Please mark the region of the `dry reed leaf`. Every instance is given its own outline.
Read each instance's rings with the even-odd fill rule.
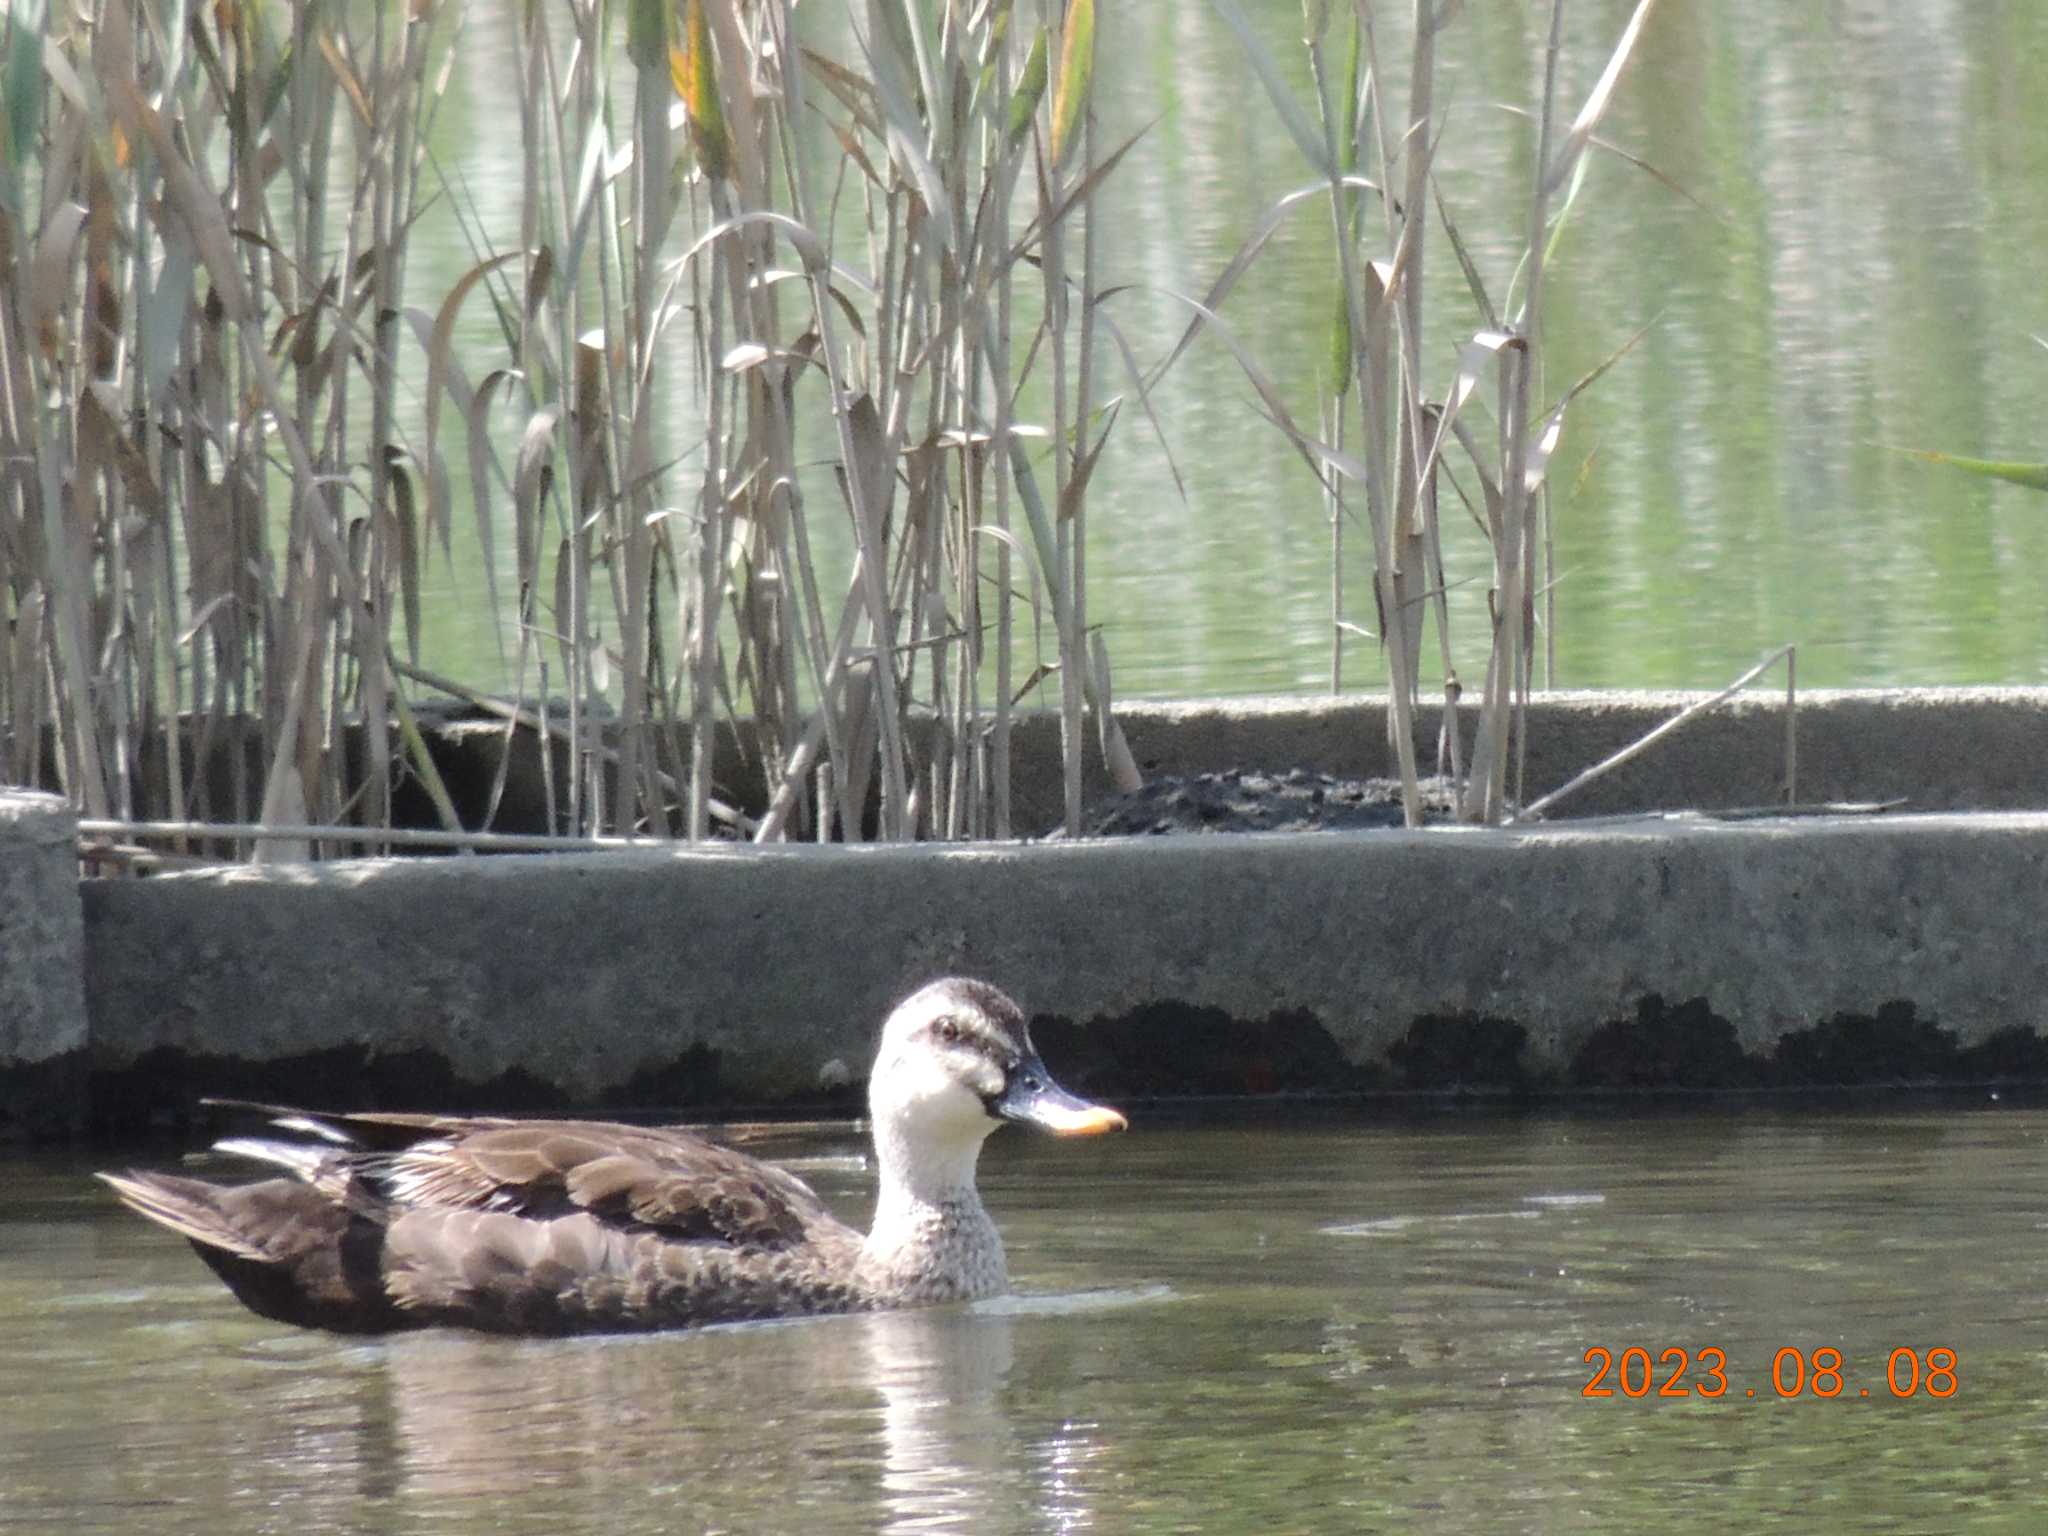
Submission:
[[[1481,487],[1485,518],[1479,524],[1482,535],[1490,539],[1496,538],[1501,523],[1504,499],[1498,481],[1488,468],[1489,456],[1462,418],[1452,420],[1450,429],[1465,452]]]
[[[1149,372],[1149,383],[1156,386],[1201,332],[1206,314],[1219,310],[1264,246],[1303,202],[1326,195],[1331,190],[1327,182],[1313,182],[1285,194],[1265,210],[1218,277],[1211,284],[1196,307],[1197,313],[1164,359]],[[1341,179],[1339,185],[1378,192],[1379,185],[1362,177],[1348,176]]]
[[[572,539],[564,538],[558,541],[553,590],[554,634],[564,674],[570,681],[572,696],[578,691],[579,681],[587,675],[585,642],[588,635],[587,617],[578,601],[578,555]]]
[[[1261,400],[1269,419],[1287,436],[1320,482],[1323,478],[1323,464],[1365,484],[1371,478],[1365,463],[1297,427],[1282,395],[1250,351],[1214,311],[1184,294],[1170,295],[1196,311],[1202,321],[1224,341]]]
[[[1061,28],[1061,54],[1054,91],[1049,152],[1054,169],[1062,167],[1070,154],[1087,107],[1094,73],[1095,33],[1095,0],[1068,0]]]
[[[447,389],[451,369],[453,332],[463,304],[476,285],[495,270],[522,256],[516,250],[479,262],[458,278],[437,309],[425,346],[427,358],[427,377],[423,400],[424,422],[424,451],[430,467],[428,515],[428,536],[431,541],[437,528],[445,545],[448,540],[451,517],[445,478],[434,473],[431,466],[439,462],[438,438],[442,398]]]
[[[1034,667],[1022,684],[1018,686],[1010,700],[1011,707],[1019,706],[1047,678],[1057,675],[1059,669],[1056,665],[1041,662]]]
[[[554,275],[555,259],[552,245],[543,244],[533,254],[532,263],[528,271],[524,299],[524,318],[530,322],[538,315],[548,296]]]
[[[1481,315],[1484,329],[1497,330],[1502,327],[1499,315],[1489,296],[1483,279],[1461,235],[1438,186],[1432,177],[1432,187],[1441,225],[1457,259],[1469,292]]]
[[[950,252],[957,244],[945,184],[926,151],[927,128],[920,113],[912,105],[899,51],[911,48],[907,35],[899,42],[896,35],[901,24],[892,8],[881,7],[883,41],[878,47],[871,37],[866,46],[873,75],[872,83],[881,111],[884,143],[897,170],[916,191],[931,225],[931,238],[940,250]],[[878,8],[870,6],[871,17]]]
[[[872,82],[828,57],[806,47],[801,50],[802,59],[853,116],[860,131],[874,138],[881,138],[886,131]]]
[[[176,636],[177,645],[182,647],[190,644],[202,630],[206,628],[215,615],[233,598],[234,594],[220,591],[195,612],[184,630]]]
[[[408,656],[415,666],[420,662],[421,617],[420,543],[417,512],[411,478],[395,460],[388,468],[398,546],[400,590]]]
[[[1655,0],[1640,0],[1599,78],[1570,127],[1545,176],[1544,191],[1555,192],[1572,176],[1588,142],[1610,106],[1622,72],[1633,52]]]
[[[1528,447],[1524,471],[1524,486],[1532,496],[1540,487],[1547,475],[1547,465],[1560,439],[1565,414],[1570,404],[1640,343],[1654,325],[1654,321],[1641,328],[1597,366],[1579,379],[1561,396],[1539,426]]]
[[[786,237],[804,263],[807,274],[814,276],[828,271],[859,284],[864,281],[849,270],[831,263],[826,247],[814,232],[788,215],[765,209],[756,209],[733,216],[714,225],[687,248],[680,260],[685,266],[720,241],[755,225],[767,226]]]
[[[1482,378],[1497,369],[1499,355],[1506,349],[1527,345],[1518,334],[1502,330],[1482,330],[1460,347],[1453,381],[1438,412],[1436,426],[1417,478],[1426,482],[1433,473],[1446,444],[1455,434],[1463,410],[1477,391]]]
[[[1135,793],[1143,788],[1143,779],[1112,708],[1111,673],[1106,641],[1099,627],[1090,634],[1095,694],[1094,699],[1098,728],[1099,748],[1117,791],[1121,793]]]
[[[553,438],[562,407],[552,404],[532,413],[523,432],[515,469],[513,489],[517,575],[523,589],[531,589],[538,579],[539,539],[544,503],[553,486]]]
[[[111,380],[101,379],[89,383],[79,396],[79,424],[91,436],[95,453],[107,459],[118,473],[128,497],[142,508],[144,514],[152,523],[166,516],[166,503],[144,452],[122,430],[120,424],[126,413],[116,385]]]
[[[1178,494],[1183,502],[1187,500],[1186,483],[1166,436],[1164,427],[1153,406],[1150,387],[1125,335],[1101,306],[1110,295],[1108,291],[1099,297],[1094,321],[1110,335],[1129,381],[1171,474]]]
[[[1118,402],[1112,401],[1105,407],[1103,427],[1092,448],[1085,450],[1074,465],[1060,494],[1059,517],[1061,521],[1072,521],[1083,505],[1087,487],[1119,412]]]
[[[1075,207],[1088,203],[1127,154],[1150,129],[1152,122],[1140,127],[1112,151],[1095,162],[1085,176],[1076,180],[1046,212],[1043,208],[1027,227],[1025,234],[1010,250],[1005,259],[1005,265],[1014,265],[1030,245],[1041,238],[1044,230],[1058,226]]]
[[[202,169],[182,156],[161,117],[129,79],[116,78],[107,82],[120,119],[129,125],[132,133],[149,140],[165,183],[166,200],[152,212],[160,224],[166,205],[180,218],[198,250],[228,320],[239,322],[252,316],[253,309],[230,243],[228,228],[221,216],[221,199],[212,193]],[[110,10],[123,0],[109,0]]]
[[[317,38],[317,45],[355,115],[358,127],[368,133],[373,133],[373,112],[362,82],[346,57],[342,54],[331,29],[321,28]]]
[[[867,155],[864,145],[858,137],[838,122],[828,120],[827,125],[839,143],[843,156],[860,170],[868,184],[878,190],[885,190],[885,183]]]
[[[50,211],[37,238],[28,273],[26,310],[29,328],[46,357],[56,357],[64,340],[59,320],[70,301],[72,259],[89,213],[81,203],[66,201]]]
[[[492,450],[489,413],[493,391],[511,383],[515,376],[511,370],[499,368],[486,375],[463,406],[468,429],[468,448],[471,492],[487,596],[493,613],[501,612],[496,590],[495,530],[491,494],[492,479],[503,480],[502,470]],[[451,376],[451,384],[460,382]]]
[[[854,455],[851,468],[858,479],[858,499],[851,504],[866,520],[861,536],[879,541],[888,524],[897,483],[894,471],[894,453],[873,397],[864,393],[849,402],[845,412]]]

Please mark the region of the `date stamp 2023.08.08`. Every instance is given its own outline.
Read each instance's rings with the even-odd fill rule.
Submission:
[[[1946,1346],[1892,1348],[1877,1369],[1871,1361],[1850,1361],[1835,1347],[1778,1347],[1753,1384],[1740,1379],[1745,1373],[1732,1368],[1727,1352],[1718,1346],[1649,1348],[1593,1345],[1582,1356],[1591,1373],[1580,1390],[1583,1398],[1737,1398],[1953,1398],[1959,1392],[1961,1367],[1957,1350]]]

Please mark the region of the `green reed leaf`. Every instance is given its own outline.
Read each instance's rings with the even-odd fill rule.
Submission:
[[[1048,76],[1048,32],[1042,27],[1038,30],[1026,59],[1020,80],[1011,97],[1005,132],[1006,145],[1013,146],[1027,133],[1044,93]]]
[[[1936,450],[1902,449],[1896,451],[1925,462],[1942,465],[1982,477],[2002,480],[2040,491],[2048,491],[2048,464],[2019,461],[1996,461],[1953,455]]]

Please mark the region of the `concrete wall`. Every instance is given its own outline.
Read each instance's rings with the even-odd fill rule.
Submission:
[[[1110,1094],[1461,1088],[1687,1086],[2048,1076],[2048,947],[2037,938],[2048,899],[2048,691],[1844,695],[1801,710],[1801,798],[1912,798],[1918,805],[2035,806],[2031,811],[1736,822],[1654,819],[1545,827],[944,847],[729,849],[241,867],[84,884],[82,909],[67,812],[47,797],[0,797],[0,1135],[63,1128],[85,1117],[113,1132],[178,1118],[203,1093],[429,1108],[857,1102],[876,1022],[893,999],[927,976],[962,970],[995,979],[1042,1016],[1047,1055],[1083,1087]],[[1353,748],[1379,738],[1376,708],[1235,703],[1128,711],[1132,748],[1151,772],[1294,765],[1359,772]],[[1723,806],[1768,804],[1782,763],[1782,717],[1741,709],[1692,727],[1624,779],[1619,793]],[[1531,751],[1531,785],[1544,787],[1669,714],[1676,701],[1634,696],[1586,698],[1546,719],[1543,738],[1575,741],[1567,758]]]
[[[82,940],[75,819],[65,801],[52,795],[0,790],[0,1137],[15,1131],[39,1136],[75,1130],[83,1124],[87,1029],[79,963]]]
[[[1296,1015],[1335,1049],[1319,1087],[1485,1084],[1487,1063],[1448,1063],[1451,1082],[1356,1074],[1432,1048],[1420,1020],[1503,1020],[1532,1081],[1559,1081],[1598,1029],[1636,1016],[1645,997],[1705,998],[1748,1053],[1833,1017],[1906,1004],[1968,1046],[2010,1027],[2048,1023],[2048,949],[2032,940],[2048,901],[2048,814],[1777,822],[1659,822],[1502,833],[1480,831],[1126,840],[993,848],[853,847],[418,861],[197,873],[87,887],[87,980],[95,1066],[172,1095],[203,1090],[324,1098],[331,1091],[513,1103],[755,1102],[804,1098],[863,1077],[876,1021],[896,995],[933,974],[969,971],[1012,989],[1032,1010],[1077,1020],[1122,1021],[1163,1003],[1245,1024]],[[292,1059],[301,1081],[262,1070]]]

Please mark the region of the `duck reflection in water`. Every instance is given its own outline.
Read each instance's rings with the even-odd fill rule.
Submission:
[[[1006,1392],[1023,1326],[1048,1353],[1029,1369],[1038,1393],[1058,1382],[1062,1315],[1019,1317],[996,1304],[895,1312],[787,1326],[749,1327],[657,1341],[596,1340],[507,1346],[456,1332],[393,1341],[377,1363],[389,1387],[388,1452],[396,1461],[397,1492],[411,1506],[499,1497],[518,1487],[528,1505],[598,1497],[645,1478],[644,1497],[696,1510],[710,1524],[745,1516],[736,1529],[862,1528],[896,1532],[1009,1528],[1021,1516],[1036,1530],[1086,1529],[1090,1515],[1086,1471],[1099,1455],[1094,1426],[1023,1423]],[[718,1510],[699,1507],[707,1483],[716,1487]]]

